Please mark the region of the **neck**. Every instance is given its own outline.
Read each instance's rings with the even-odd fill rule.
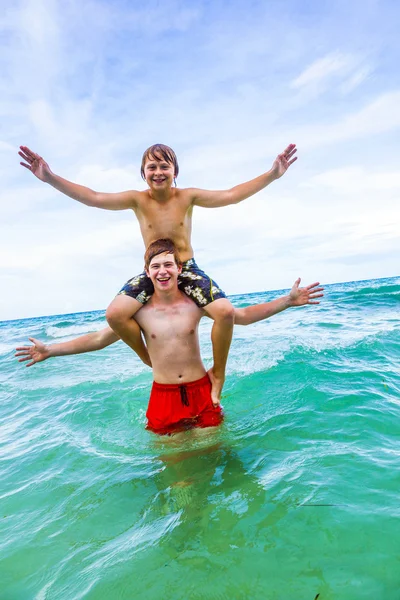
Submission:
[[[173,304],[181,298],[182,293],[177,287],[172,290],[163,292],[161,292],[155,289],[153,296],[152,295],[153,304],[165,305],[169,305]]]
[[[156,200],[156,201],[163,202],[167,201],[173,194],[173,188],[168,188],[164,190],[155,190],[150,188],[149,190],[149,194],[152,198]]]

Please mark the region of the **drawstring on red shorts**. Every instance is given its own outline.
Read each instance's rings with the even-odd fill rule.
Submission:
[[[189,401],[187,395],[187,390],[185,385],[183,385],[179,386],[182,404],[186,406],[189,406]]]

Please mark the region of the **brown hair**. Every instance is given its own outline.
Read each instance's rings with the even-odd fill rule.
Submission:
[[[141,169],[141,176],[145,181],[145,175],[144,170],[145,164],[147,159],[154,159],[160,162],[163,160],[173,165],[174,167],[174,177],[177,177],[179,172],[179,167],[176,155],[174,151],[169,147],[165,145],[161,144],[154,144],[147,149],[144,153],[142,158]]]
[[[151,243],[148,247],[146,251],[144,256],[145,264],[145,269],[148,270],[150,263],[154,257],[160,254],[167,253],[173,254],[176,263],[179,267],[182,264],[179,257],[178,251],[174,243],[171,239],[166,238],[164,239],[159,239]]]

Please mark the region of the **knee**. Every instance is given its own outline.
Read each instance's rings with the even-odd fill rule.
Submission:
[[[118,328],[122,325],[123,326],[127,319],[119,307],[117,307],[112,304],[106,309],[106,319],[109,325],[113,329]]]
[[[226,304],[222,305],[218,308],[218,311],[215,316],[215,320],[220,321],[222,321],[227,324],[233,324],[235,319],[235,310],[233,306],[229,303],[227,302]]]

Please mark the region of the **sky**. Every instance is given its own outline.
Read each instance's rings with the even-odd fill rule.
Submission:
[[[269,170],[276,155],[292,142],[298,145],[298,159],[285,176],[255,196],[235,206],[216,209],[195,208],[193,218],[193,243],[197,262],[229,295],[288,288],[299,275],[305,284],[317,281],[329,283],[400,275],[400,184],[399,157],[400,99],[399,41],[400,4],[395,0],[371,0],[335,1],[167,0],[145,3],[134,0],[54,0],[5,0],[0,21],[0,158],[1,185],[0,252],[0,320],[104,309],[127,280],[142,271],[144,247],[133,211],[108,211],[86,207],[41,182],[19,164],[18,147],[25,144],[45,158],[56,174],[101,192],[146,188],[139,175],[142,152],[153,143],[164,143],[175,149],[180,167],[178,186],[225,190]]]

